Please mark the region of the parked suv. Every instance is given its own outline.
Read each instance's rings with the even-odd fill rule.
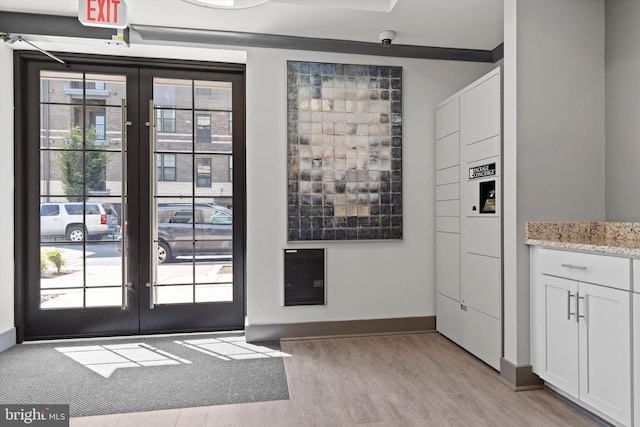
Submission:
[[[62,202],[58,203],[50,202],[40,204],[40,228],[41,236],[50,238],[63,237],[70,241],[78,242],[91,239],[100,239],[104,236],[116,236],[119,232],[119,222],[117,213],[113,205],[93,202]]]
[[[215,256],[219,255],[232,256],[232,211],[224,207],[210,204],[159,204],[158,209],[158,263],[169,262],[180,256],[192,257],[194,250],[193,242],[195,241],[195,256]]]

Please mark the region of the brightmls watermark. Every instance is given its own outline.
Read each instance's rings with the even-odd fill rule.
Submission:
[[[69,427],[70,410],[68,404],[44,405],[23,405],[13,404],[11,405],[0,405],[0,427],[30,426],[45,427]]]

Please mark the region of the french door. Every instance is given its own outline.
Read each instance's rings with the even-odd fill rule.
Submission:
[[[17,293],[22,339],[233,329],[244,328],[244,67],[206,64],[161,64],[145,61],[137,64],[113,58],[93,59],[77,58],[66,68],[24,53],[19,62],[23,70],[15,89],[23,99],[17,103],[16,164],[22,166],[16,178]]]

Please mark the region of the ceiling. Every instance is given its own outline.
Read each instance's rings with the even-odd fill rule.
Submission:
[[[393,44],[471,49],[491,50],[503,42],[503,0],[274,0],[257,7],[238,10],[224,10],[197,6],[180,0],[127,0],[128,23],[170,27],[269,34],[378,43],[378,33],[382,30],[392,30],[397,33]],[[0,11],[4,11],[74,16],[78,15],[78,0],[0,0]]]

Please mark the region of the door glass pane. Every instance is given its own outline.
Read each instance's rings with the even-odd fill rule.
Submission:
[[[193,303],[193,287],[190,285],[179,285],[175,286],[156,286],[156,304],[176,304]]]
[[[178,110],[170,108],[157,107],[155,110],[155,123],[156,145],[157,151],[163,151],[191,153],[193,150],[193,116],[191,111],[187,110]]]
[[[193,193],[191,177],[193,173],[193,158],[192,154],[186,154],[175,152],[163,152],[161,153],[156,153],[156,195],[160,198],[159,203],[168,203],[172,202],[177,203],[183,202],[192,203],[191,199],[184,199]]]
[[[193,109],[193,99],[192,95],[193,87],[192,80],[183,79],[154,78],[153,89],[153,94],[154,104],[159,107],[171,107],[178,108]]]
[[[199,303],[206,302],[233,302],[233,286],[231,282],[228,283],[196,285],[195,296],[195,302]]]
[[[153,231],[155,247],[158,255],[155,268],[155,304],[181,304],[199,302],[233,302],[233,224],[231,171],[232,141],[231,84],[227,82],[212,82],[170,79],[154,79],[154,113],[155,135],[153,160],[156,220]],[[175,133],[162,132],[167,120],[167,111],[175,111]]]
[[[232,84],[229,82],[203,81],[194,81],[195,91],[195,109],[214,110],[222,110],[231,111],[232,107]]]
[[[42,71],[40,77],[41,88],[40,93],[40,100],[42,104],[57,103],[62,103],[66,104],[73,103],[81,103],[83,96],[83,73],[65,72]]]
[[[86,74],[85,79],[85,93],[88,103],[93,103],[93,101],[104,100],[104,105],[120,106],[121,104],[120,100],[126,96],[126,83],[122,76],[105,74]]]
[[[122,294],[121,286],[114,287],[96,288],[86,289],[86,298],[85,307],[117,307],[121,306]]]
[[[233,120],[231,112],[195,111],[196,123],[196,152],[220,152],[231,153],[232,133]]]
[[[118,306],[122,305],[123,256],[120,245],[122,221],[122,146],[123,139],[121,98],[126,92],[125,76],[116,75],[87,76],[81,73],[65,73],[47,71],[41,73],[40,119],[40,258],[41,264],[40,309],[55,309]]]
[[[196,143],[211,143],[211,114],[201,114],[196,114]]]

